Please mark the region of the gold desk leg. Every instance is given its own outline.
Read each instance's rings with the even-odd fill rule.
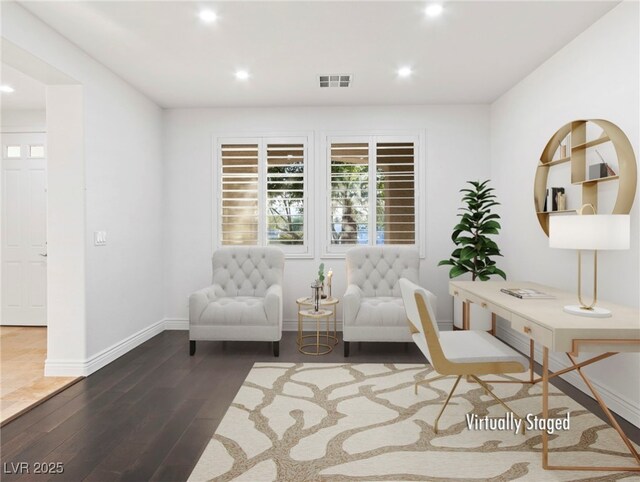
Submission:
[[[579,367],[576,370],[592,393],[613,427],[618,433],[630,452],[638,463],[640,463],[640,455],[626,435],[600,395]],[[574,366],[576,365],[575,359],[568,353],[566,354]]]
[[[604,358],[606,356],[595,357],[587,362],[577,363],[568,352],[567,355],[573,365],[570,369],[575,369],[581,377],[592,393],[613,427],[618,433],[632,455],[639,464],[640,462],[640,456],[633,445],[611,413],[604,401],[584,374],[581,369],[586,363],[596,361]],[[605,471],[609,472],[617,471],[640,472],[640,466],[553,466],[548,464],[548,433],[544,429],[542,432],[542,465],[545,470],[562,470],[585,471]],[[542,415],[544,419],[548,418],[548,386],[549,382],[548,361],[548,348],[543,347],[543,370],[542,377],[543,399],[543,406]],[[604,355],[610,356],[614,353],[608,353]]]
[[[546,345],[543,349],[543,358],[542,381],[542,419],[548,419],[548,392],[549,390],[548,385],[549,381],[548,376],[548,361],[549,351]],[[548,434],[546,430],[542,430],[542,465],[544,469],[548,469]]]
[[[469,321],[470,313],[470,304],[466,299],[463,303],[463,308],[462,312],[463,318],[463,325],[462,329],[465,330],[469,330],[470,328],[470,319]]]
[[[589,365],[610,357],[618,353],[615,352],[608,352],[603,354],[602,354],[584,361],[565,368],[549,374],[549,379],[551,379]],[[539,382],[543,379],[539,377],[533,381],[534,384]]]
[[[300,307],[298,307],[298,324],[297,343],[297,344],[299,348],[302,344],[302,327],[300,311]]]
[[[530,351],[529,356],[530,358],[529,363],[530,379],[530,383],[534,383],[534,361],[535,357],[534,346],[535,342],[531,337],[530,342]]]

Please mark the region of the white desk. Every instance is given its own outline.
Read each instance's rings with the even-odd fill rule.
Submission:
[[[530,282],[498,281],[477,282],[467,281],[451,281],[449,287],[450,294],[461,299],[464,303],[465,326],[468,326],[469,302],[476,303],[509,321],[512,329],[530,338],[532,355],[534,341],[543,345],[543,374],[537,379],[532,378],[527,383],[543,382],[542,417],[548,418],[548,385],[549,379],[574,370],[580,375],[639,465],[640,456],[615,419],[598,393],[582,371],[583,367],[622,352],[640,352],[640,310],[599,300],[598,305],[612,310],[611,318],[588,318],[569,314],[563,311],[563,306],[576,303],[577,294]],[[542,434],[543,445],[542,460],[544,469],[567,470],[599,470],[608,471],[625,470],[640,471],[640,466],[631,468],[627,467],[553,466],[548,465],[548,434],[543,429]],[[501,288],[533,288],[553,295],[555,299],[520,299],[501,292]],[[549,374],[548,351],[565,352],[571,363],[571,367]],[[578,363],[575,358],[577,353],[601,353],[588,360]]]

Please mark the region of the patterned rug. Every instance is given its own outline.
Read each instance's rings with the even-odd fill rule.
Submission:
[[[541,467],[541,435],[539,430],[528,430],[525,436],[512,430],[469,430],[466,414],[474,413],[480,417],[505,418],[505,410],[475,384],[462,381],[440,421],[438,435],[433,432],[433,423],[454,381],[452,377],[435,382],[428,388],[423,386],[414,394],[414,381],[435,375],[423,365],[377,364],[256,363],[242,386],[192,473],[189,481],[219,480],[260,481],[425,480],[487,480],[496,481],[521,480],[540,481],[563,480],[639,480],[638,473],[544,471]],[[633,466],[633,461],[615,431],[566,395],[551,386],[550,415],[565,419],[570,414],[570,430],[556,432],[550,436],[550,447],[559,451],[550,455],[550,464],[579,465]],[[495,391],[521,416],[541,413],[541,385],[493,384]]]

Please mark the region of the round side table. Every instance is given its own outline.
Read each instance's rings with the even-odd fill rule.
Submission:
[[[333,315],[333,334],[330,334],[329,325],[329,319],[327,322],[327,331],[326,335],[327,343],[332,343],[334,346],[338,344],[337,329],[337,306],[339,302],[339,299],[334,297],[330,297],[320,300],[320,307],[323,309],[330,309]],[[313,307],[314,303],[313,299],[309,297],[301,297],[296,300],[298,307],[298,312],[299,312],[308,307]],[[298,336],[297,343],[299,347],[302,343],[302,318],[300,314],[298,316]]]
[[[299,351],[304,354],[317,356],[330,353],[333,349],[334,343],[329,344],[333,337],[329,333],[329,322],[333,313],[331,310],[321,309],[317,312],[312,309],[303,309],[298,311],[298,317],[299,321],[298,328],[298,338],[297,342]],[[306,317],[316,321],[316,333],[312,334],[304,335],[302,331],[302,322]],[[320,327],[322,319],[326,320],[327,327],[326,334],[321,335],[321,331]],[[305,350],[308,348],[315,348],[315,351]],[[311,339],[312,342],[306,343],[306,339]],[[323,341],[327,343],[321,343],[321,336]]]

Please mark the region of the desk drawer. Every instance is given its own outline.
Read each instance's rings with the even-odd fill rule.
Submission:
[[[509,320],[511,319],[511,313],[506,310],[472,294],[464,290],[460,290],[456,289],[450,289],[450,294],[458,298],[462,301],[467,300],[478,305],[483,308],[488,310],[492,313],[494,313],[504,319]]]
[[[548,347],[553,347],[553,333],[552,331],[515,314],[511,314],[511,328],[517,332],[531,338],[536,342]]]

